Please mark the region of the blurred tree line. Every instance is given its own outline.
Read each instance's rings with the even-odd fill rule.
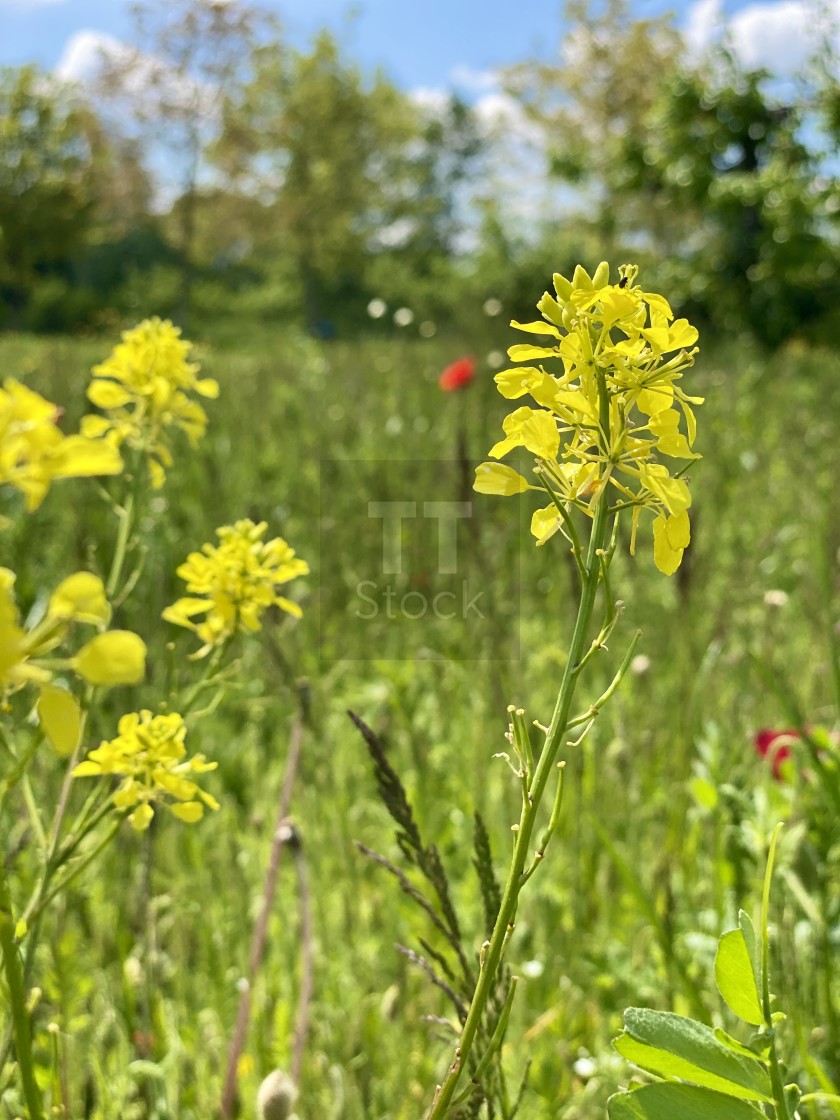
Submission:
[[[783,83],[762,71],[745,71],[725,43],[692,60],[670,17],[636,20],[625,0],[608,0],[606,7],[571,0],[561,53],[553,64],[524,62],[502,75],[506,94],[544,138],[545,162],[522,173],[559,188],[525,223],[512,219],[487,167],[493,140],[476,111],[455,96],[415,100],[380,73],[364,74],[330,33],[323,32],[304,50],[289,45],[280,26],[257,6],[208,0],[146,0],[135,6],[134,41],[103,56],[94,81],[72,85],[30,67],[0,70],[0,327],[44,331],[107,327],[150,313],[168,314],[198,330],[204,324],[295,321],[324,336],[366,328],[365,307],[376,296],[444,326],[492,296],[514,314],[526,312],[535,288],[578,259],[637,259],[691,319],[728,333],[748,332],[773,346],[794,335],[828,340],[840,325],[840,185],[835,158],[840,131],[840,85],[829,33],[803,76]]]

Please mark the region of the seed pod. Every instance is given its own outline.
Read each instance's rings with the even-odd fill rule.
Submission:
[[[269,1074],[261,1083],[257,1096],[257,1112],[258,1120],[290,1120],[290,1114],[297,1096],[297,1088],[291,1077],[284,1070],[276,1069]]]

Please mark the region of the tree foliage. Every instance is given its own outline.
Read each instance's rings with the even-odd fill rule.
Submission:
[[[322,31],[309,50],[299,51],[277,43],[258,51],[254,79],[225,105],[223,134],[214,150],[216,163],[242,192],[265,199],[265,215],[274,233],[269,242],[293,256],[304,284],[307,313],[311,322],[328,313],[327,302],[339,293],[344,278],[358,271],[363,257],[405,217],[409,166],[405,149],[420,127],[413,105],[381,73],[368,82],[358,68],[341,57],[336,39]]]
[[[80,105],[63,103],[50,88],[46,78],[33,67],[0,70],[0,290],[5,303],[14,311],[20,311],[38,278],[43,277],[65,266],[79,249],[93,223],[96,194],[91,119]]]
[[[303,48],[291,45],[261,5],[217,0],[144,0],[136,5],[132,42],[105,52],[98,83],[72,92],[28,67],[0,74],[0,294],[7,322],[56,329],[134,311],[138,300],[183,322],[186,314],[297,318],[324,334],[360,328],[371,296],[410,305],[420,320],[460,323],[458,304],[495,297],[524,314],[522,295],[546,280],[547,259],[640,259],[686,313],[722,331],[749,331],[771,345],[800,334],[829,338],[840,301],[840,183],[836,169],[840,67],[830,34],[798,82],[781,85],[764,72],[745,70],[724,44],[692,58],[671,16],[636,19],[627,0],[571,0],[556,61],[525,61],[503,75],[510,133],[527,132],[530,155],[547,163],[518,171],[506,156],[509,137],[491,138],[477,108],[451,95],[410,96],[380,72],[365,72],[335,37],[324,31]],[[523,183],[523,205],[510,206],[510,183]],[[524,199],[539,197],[532,217],[523,223]],[[512,170],[504,183],[487,170],[502,165]]]

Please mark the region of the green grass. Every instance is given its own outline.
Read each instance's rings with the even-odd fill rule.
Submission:
[[[194,733],[196,747],[220,762],[208,782],[223,808],[192,829],[164,819],[150,839],[123,834],[98,867],[79,881],[52,916],[36,960],[38,1053],[48,1059],[48,1023],[59,1024],[75,1118],[205,1118],[215,1114],[254,918],[258,908],[295,701],[284,662],[311,681],[313,715],[293,801],[312,886],[316,947],[315,992],[298,1111],[301,1118],[398,1119],[421,1116],[452,1047],[423,1016],[448,1013],[439,993],[394,949],[430,932],[387,875],[355,852],[354,838],[400,861],[359,737],[344,713],[350,707],[381,733],[415,803],[422,829],[442,848],[471,944],[479,945],[481,906],[470,865],[472,809],[478,805],[490,825],[499,875],[504,872],[519,797],[515,780],[500,759],[508,702],[548,720],[570,630],[574,593],[569,565],[557,545],[536,551],[526,533],[530,499],[477,498],[478,544],[493,572],[520,564],[521,659],[466,661],[473,651],[456,640],[449,659],[387,660],[388,644],[355,661],[319,661],[319,591],[329,605],[351,573],[318,522],[359,517],[359,487],[319,494],[319,464],[323,459],[379,460],[400,495],[419,488],[414,461],[457,459],[457,428],[463,421],[470,457],[482,460],[506,411],[487,366],[463,397],[444,397],[435,384],[439,369],[470,347],[453,338],[322,344],[269,333],[235,347],[200,345],[204,372],[222,385],[205,440],[194,454],[183,447],[148,524],[149,557],[141,584],[118,621],[143,633],[151,649],[149,680],[142,688],[115,690],[91,738],[108,735],[118,712],[157,703],[173,639],[181,665],[192,644],[159,621],[160,611],[181,592],[174,568],[217,527],[244,515],[265,520],[311,563],[300,624],[273,622],[269,643],[242,646],[243,681]],[[650,667],[626,682],[581,749],[570,753],[565,816],[552,852],[526,892],[508,958],[524,975],[505,1047],[512,1081],[532,1062],[523,1116],[578,1118],[603,1115],[605,1098],[631,1075],[609,1048],[625,1006],[644,1004],[725,1021],[710,977],[715,935],[758,904],[766,840],[776,819],[787,819],[774,898],[777,939],[775,989],[791,1014],[784,1028],[790,1071],[815,1088],[814,1060],[838,1083],[837,983],[825,982],[823,914],[839,909],[830,865],[812,866],[813,845],[805,833],[814,790],[775,783],[750,744],[757,727],[787,726],[787,717],[754,668],[754,655],[786,672],[811,723],[837,719],[826,632],[837,618],[840,530],[836,468],[840,406],[840,358],[794,347],[770,358],[752,350],[708,347],[688,389],[705,395],[697,444],[705,459],[691,470],[696,535],[684,575],[670,580],[655,572],[648,535],[641,533],[637,557],[616,560],[612,580],[626,610],[605,658],[584,681],[581,702],[595,697],[611,676],[636,625]],[[19,573],[19,598],[26,603],[78,566],[106,564],[113,529],[93,483],[56,483],[43,508],[0,537],[1,562]],[[299,918],[292,861],[284,861],[266,961],[256,988],[241,1115],[252,1115],[256,1086],[273,1065],[287,1065],[300,975]],[[63,405],[69,431],[83,411],[88,371],[110,348],[110,340],[46,340],[11,336],[0,339],[0,368]],[[62,779],[57,761],[43,754],[32,781],[47,805]],[[1,824],[8,848],[26,842],[26,819],[9,812]],[[713,807],[697,802],[698,775],[718,792]],[[584,1080],[573,1067],[582,1054],[593,1055],[597,1070]],[[784,608],[764,604],[771,588],[790,595]],[[21,856],[12,867],[23,887],[32,870]],[[516,620],[512,611],[492,640],[506,641]],[[439,634],[419,633],[434,654]],[[2,1115],[17,1115],[11,1089]]]

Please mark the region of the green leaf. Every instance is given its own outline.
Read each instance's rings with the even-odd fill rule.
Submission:
[[[709,810],[713,810],[717,806],[719,799],[717,787],[711,782],[706,779],[699,776],[694,776],[689,783],[691,793],[696,803],[702,808]]]
[[[757,1057],[757,1052],[746,1046],[720,1028],[715,1028],[714,1033],[716,1038],[734,1052],[749,1057]]]
[[[641,1068],[665,1078],[679,1078],[737,1097],[754,1100],[773,1101],[772,1089],[768,1073],[761,1062],[753,1056],[737,1054],[715,1037],[715,1032],[709,1027],[694,1020],[670,1013],[630,1007],[625,1013],[625,1033],[614,1041],[615,1048],[623,1056]]]
[[[749,944],[741,927],[721,935],[715,959],[715,980],[720,994],[732,1012],[746,1022],[757,1026],[763,1024],[764,1020]]]
[[[755,931],[751,920],[747,912],[743,910],[739,910],[738,915],[739,927],[744,937],[745,943],[747,947],[752,965],[754,975],[758,977],[759,973],[758,958],[756,947]]]
[[[630,1092],[622,1092],[611,1097],[607,1103],[609,1120],[763,1120],[764,1114],[757,1106],[705,1088],[666,1082],[646,1086]]]

